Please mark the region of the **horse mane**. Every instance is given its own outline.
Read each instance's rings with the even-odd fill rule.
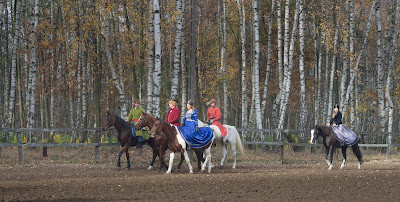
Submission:
[[[127,128],[131,127],[130,123],[128,123],[128,122],[124,120],[120,117],[118,115],[114,114],[116,123],[117,123],[123,127],[127,127]]]

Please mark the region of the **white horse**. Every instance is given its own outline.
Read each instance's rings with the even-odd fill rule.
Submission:
[[[215,125],[209,125],[205,124],[199,120],[198,123],[199,127],[203,127],[208,126],[213,130],[215,135],[217,138],[222,140],[222,145],[223,157],[222,157],[220,165],[223,166],[227,159],[226,158],[228,152],[227,149],[227,144],[228,142],[231,146],[232,150],[234,159],[234,162],[232,168],[236,169],[236,146],[237,146],[240,152],[240,153],[244,155],[244,149],[241,141],[240,136],[236,128],[236,127],[229,125],[223,125],[227,130],[227,134],[226,136],[222,138],[222,134],[219,128]]]

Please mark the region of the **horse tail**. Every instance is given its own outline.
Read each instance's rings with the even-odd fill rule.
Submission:
[[[231,127],[234,129],[233,131],[236,138],[236,143],[239,150],[242,155],[244,155],[244,148],[241,141],[240,136],[236,128],[235,127]]]

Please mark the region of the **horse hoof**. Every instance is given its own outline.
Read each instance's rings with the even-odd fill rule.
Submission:
[[[153,168],[153,166],[150,166],[146,169],[148,170],[152,170]]]
[[[126,170],[130,170],[130,167],[127,167]]]
[[[118,164],[117,167],[120,168],[122,166]]]
[[[170,174],[172,172],[168,172],[168,171],[164,174]]]
[[[234,167],[233,165],[232,169],[236,169],[235,165]]]
[[[193,174],[193,170],[191,170],[190,169],[189,174]]]

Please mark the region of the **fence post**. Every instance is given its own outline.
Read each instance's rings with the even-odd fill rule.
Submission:
[[[389,140],[389,135],[387,135],[386,140],[387,145],[386,154],[386,160],[389,160],[390,158],[390,148],[391,148]]]
[[[19,157],[19,163],[20,165],[24,165],[24,148],[22,144],[22,140],[21,133],[19,132],[17,132],[18,149]]]
[[[97,144],[95,148],[95,163],[98,163],[99,161],[99,150],[100,142],[101,132],[100,130],[96,130],[95,135],[96,133],[96,140]]]
[[[281,144],[280,148],[281,146],[281,163],[283,166],[284,156],[284,143],[283,145],[284,141],[282,133],[280,133]]]

